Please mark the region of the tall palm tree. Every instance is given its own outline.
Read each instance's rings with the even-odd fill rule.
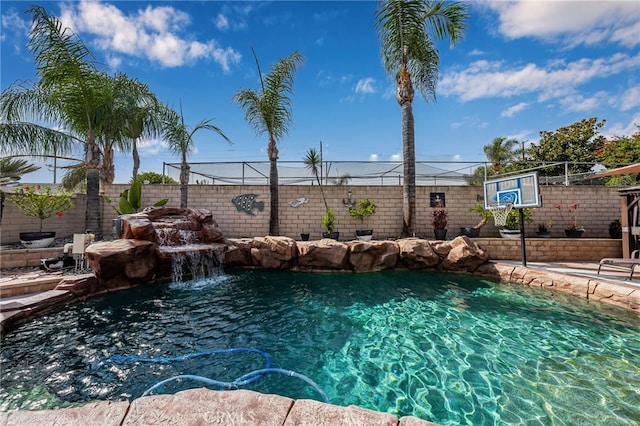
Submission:
[[[375,15],[377,28],[382,47],[382,58],[387,74],[395,75],[397,87],[397,100],[402,110],[403,160],[404,164],[403,199],[403,235],[413,235],[416,208],[415,169],[415,138],[412,105],[415,87],[427,102],[431,99],[435,100],[435,90],[438,77],[439,55],[433,41],[448,38],[452,46],[463,36],[467,18],[466,6],[457,2],[447,2],[443,0],[390,0],[379,2]]]
[[[194,148],[194,142],[193,137],[199,130],[209,130],[217,133],[231,145],[232,142],[221,129],[211,124],[212,119],[207,119],[200,121],[197,125],[192,128],[185,124],[181,108],[180,115],[169,107],[165,107],[163,112],[164,118],[161,127],[161,131],[165,138],[169,148],[173,153],[181,158],[180,189],[181,196],[180,203],[180,208],[187,208],[188,202],[188,188],[190,168],[188,161],[188,155],[192,153]]]
[[[83,149],[87,191],[85,227],[101,237],[100,180],[100,168],[103,152],[98,142],[107,143],[113,139],[120,140],[122,136],[117,126],[121,118],[114,113],[114,103],[118,98],[113,88],[118,88],[118,93],[137,94],[140,86],[136,81],[125,78],[113,78],[97,69],[95,60],[81,40],[55,17],[49,16],[41,6],[34,6],[28,10],[33,15],[28,45],[33,54],[39,81],[30,85],[14,84],[0,94],[0,137],[3,143],[0,149],[3,153],[13,153],[37,155],[69,155],[78,149]]]
[[[499,174],[501,167],[501,165],[515,159],[518,154],[515,149],[520,146],[520,142],[515,139],[508,139],[505,137],[497,137],[489,144],[483,147],[484,152],[488,160],[492,163],[492,167],[494,174]]]
[[[242,89],[235,94],[233,98],[245,111],[245,119],[255,131],[257,135],[268,134],[268,155],[270,163],[270,212],[269,235],[279,235],[279,213],[278,172],[277,167],[278,153],[277,142],[288,133],[288,128],[292,120],[291,101],[288,95],[293,93],[293,87],[294,79],[297,68],[303,61],[303,56],[297,51],[290,53],[287,57],[279,59],[272,67],[270,73],[263,77],[255,51],[252,49],[260,80],[260,90]]]

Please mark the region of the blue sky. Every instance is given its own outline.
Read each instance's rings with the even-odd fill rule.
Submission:
[[[384,73],[373,15],[377,3],[370,1],[230,1],[177,1],[171,2],[127,1],[37,2],[75,31],[109,72],[121,71],[148,84],[161,100],[183,111],[188,125],[210,117],[234,141],[231,147],[213,133],[203,131],[196,134],[196,152],[189,161],[267,161],[267,136],[257,136],[244,120],[244,112],[231,99],[239,89],[260,87],[250,47],[254,47],[264,73],[279,58],[299,49],[306,60],[296,75],[292,123],[289,134],[279,144],[280,160],[300,161],[309,147],[317,147],[322,140],[325,160],[400,160],[402,155],[401,112],[395,98],[395,81]],[[414,103],[417,161],[484,161],[483,146],[500,136],[512,137],[529,144],[538,142],[540,130],[552,131],[590,116],[608,120],[603,135],[632,135],[640,121],[640,3],[636,1],[470,1],[466,37],[452,49],[447,42],[438,43],[441,64],[436,102],[425,102],[417,93]],[[2,22],[1,43],[1,89],[18,80],[35,80],[35,72],[31,54],[26,47],[30,16],[23,13],[34,1],[1,1]],[[141,171],[162,171],[162,162],[178,162],[159,139],[143,142]],[[116,156],[116,182],[127,182],[131,173],[130,154]],[[24,177],[24,181],[52,182],[47,167]]]

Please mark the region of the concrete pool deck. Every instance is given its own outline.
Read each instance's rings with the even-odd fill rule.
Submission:
[[[246,390],[230,391],[214,391],[202,388],[180,392],[174,395],[161,395],[139,398],[132,401],[101,401],[88,403],[78,407],[53,410],[0,412],[0,425],[35,425],[40,426],[52,424],[77,425],[94,425],[172,424],[189,425],[212,424],[241,425],[334,425],[338,424],[361,425],[417,426],[434,424],[414,417],[403,417],[399,419],[391,414],[372,411],[353,406],[342,407],[310,400],[296,400],[276,395],[266,395]],[[40,314],[49,307],[57,307],[71,301],[66,290],[54,290],[62,280],[70,276],[81,278],[83,275],[66,275],[35,270],[3,271],[0,277],[0,317],[4,327],[5,321],[16,315],[24,319]],[[488,264],[522,275],[547,276],[553,281],[555,275],[562,276],[564,281],[586,281],[589,286],[602,286],[615,289],[618,294],[627,294],[633,311],[640,314],[640,279],[628,280],[628,270],[605,268],[598,274],[599,262],[529,262],[524,269],[519,261],[501,261]]]

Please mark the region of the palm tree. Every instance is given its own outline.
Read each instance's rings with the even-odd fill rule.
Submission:
[[[515,139],[508,139],[505,137],[497,137],[489,144],[483,147],[484,152],[488,160],[492,163],[492,167],[494,174],[499,174],[502,163],[508,162],[515,159],[517,154],[515,148],[520,146],[520,142]]]
[[[277,161],[278,157],[277,142],[288,133],[288,127],[292,121],[291,100],[287,95],[293,92],[293,85],[297,66],[303,62],[303,56],[297,51],[290,53],[287,57],[279,59],[272,67],[270,73],[263,77],[255,51],[252,49],[260,79],[261,86],[259,92],[251,89],[242,89],[235,94],[233,98],[245,111],[245,119],[258,136],[266,132],[268,136],[268,155],[270,163],[270,212],[269,235],[279,235],[279,206]]]
[[[35,6],[28,9],[33,15],[28,45],[34,56],[39,81],[30,85],[14,84],[2,93],[0,100],[0,137],[4,143],[0,149],[3,153],[15,153],[37,155],[69,155],[76,149],[84,150],[84,168],[86,177],[87,195],[85,219],[85,227],[101,237],[100,180],[101,159],[106,150],[98,144],[109,145],[113,140],[120,141],[122,137],[120,130],[122,115],[116,114],[119,107],[115,104],[124,92],[135,97],[143,85],[131,79],[119,77],[111,77],[97,69],[95,60],[81,40],[55,17],[49,16],[41,6]]]
[[[404,164],[403,199],[403,235],[410,235],[414,234],[415,203],[415,139],[412,106],[414,95],[414,86],[422,95],[425,100],[435,99],[435,91],[438,75],[439,59],[438,52],[433,43],[434,39],[438,40],[448,38],[452,46],[463,36],[467,17],[466,6],[460,3],[441,0],[389,0],[380,2],[375,13],[377,29],[382,46],[382,57],[387,74],[395,75],[397,87],[397,100],[402,110],[403,160]]]
[[[308,170],[314,175],[319,186],[325,207],[325,210],[328,210],[328,207],[322,184],[319,177],[319,169],[321,165],[320,162],[320,157],[317,151],[313,148],[309,148],[303,162]]]
[[[39,170],[41,167],[28,163],[27,160],[9,157],[4,157],[0,159],[0,223],[3,218],[4,203],[6,196],[4,189],[8,186],[16,183],[21,179],[22,175],[30,173]]]
[[[187,159],[189,154],[193,153],[194,145],[193,135],[201,130],[208,130],[216,132],[229,143],[232,144],[232,142],[221,129],[211,124],[212,119],[207,119],[200,121],[197,125],[192,128],[185,124],[182,109],[179,115],[169,107],[165,107],[163,112],[164,118],[161,127],[161,131],[166,139],[169,148],[173,153],[181,158],[180,189],[181,196],[180,203],[180,208],[187,208],[188,200],[188,188],[190,169]]]

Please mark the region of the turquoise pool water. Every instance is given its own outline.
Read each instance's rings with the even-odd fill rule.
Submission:
[[[62,407],[95,399],[133,399],[158,381],[180,374],[194,374],[227,381],[264,366],[263,358],[251,353],[226,354],[169,364],[111,363],[103,361],[112,355],[175,356],[202,351],[240,347],[254,347],[271,354],[273,367],[297,371],[319,383],[335,405],[352,404],[401,416],[412,415],[442,424],[631,425],[640,420],[640,322],[637,314],[545,291],[483,280],[468,276],[413,272],[396,272],[369,274],[318,274],[252,270],[233,272],[214,279],[146,286],[101,297],[51,313],[19,328],[4,339],[0,353],[1,378],[0,409]],[[246,388],[298,398],[320,399],[317,393],[302,381],[272,374]],[[172,392],[200,385],[191,382],[171,383],[161,391]]]

